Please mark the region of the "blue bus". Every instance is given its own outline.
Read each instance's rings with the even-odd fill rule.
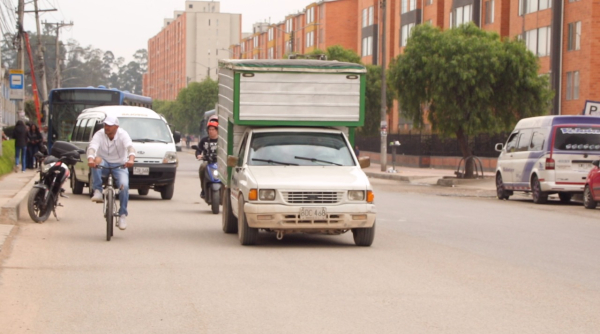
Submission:
[[[152,109],[152,99],[149,97],[133,94],[126,91],[120,91],[116,89],[109,89],[103,86],[93,87],[60,88],[51,90],[49,94],[48,103],[49,110],[48,131],[48,147],[50,148],[53,142],[58,140],[65,141],[69,141],[71,134],[76,122],[77,118],[83,110],[97,106],[112,105],[123,105],[140,106]]]

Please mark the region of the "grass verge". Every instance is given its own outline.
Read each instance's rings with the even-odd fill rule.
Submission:
[[[0,156],[0,176],[7,174],[12,172],[15,162],[15,143],[14,139],[12,140],[2,141],[2,156]]]

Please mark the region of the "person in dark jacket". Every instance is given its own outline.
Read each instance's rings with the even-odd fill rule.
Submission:
[[[36,124],[32,124],[28,133],[27,156],[28,156],[27,167],[30,168],[37,168],[37,163],[36,159],[34,155],[38,152],[43,138],[41,133]]]
[[[15,172],[18,172],[19,168],[18,169],[19,163],[21,166],[21,171],[24,172],[26,168],[26,160],[27,142],[28,136],[26,127],[22,120],[18,120],[13,131],[13,136],[15,140]]]

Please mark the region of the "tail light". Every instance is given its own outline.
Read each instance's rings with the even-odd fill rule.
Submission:
[[[555,160],[551,158],[546,158],[545,165],[545,169],[548,170],[554,170],[555,168]]]

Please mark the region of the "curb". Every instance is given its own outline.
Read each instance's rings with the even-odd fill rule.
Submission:
[[[5,204],[0,208],[0,224],[17,224],[20,217],[20,209],[23,204],[26,203],[27,196],[30,190],[35,182],[36,178],[32,176],[32,179],[12,198]]]
[[[417,179],[419,178],[417,177],[406,176],[389,173],[391,174],[384,174],[372,172],[366,172],[365,170],[365,174],[370,178],[374,178],[385,179],[400,181],[409,182],[412,180]]]

